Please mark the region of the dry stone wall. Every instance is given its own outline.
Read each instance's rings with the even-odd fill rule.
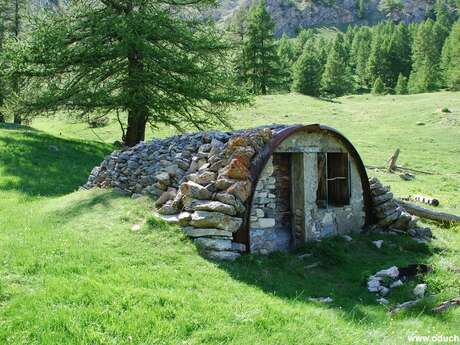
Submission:
[[[84,188],[101,187],[112,187],[136,197],[145,194],[155,196],[158,215],[168,222],[180,225],[185,233],[197,243],[209,257],[224,259],[234,259],[247,249],[244,245],[233,242],[233,235],[242,225],[247,201],[251,192],[251,182],[250,170],[251,162],[259,151],[271,140],[273,132],[284,127],[275,126],[232,132],[207,132],[183,135],[139,144],[124,151],[116,151],[106,158],[99,167],[94,168]]]
[[[376,177],[370,179],[370,183],[373,211],[376,221],[374,229],[399,233],[403,232],[420,241],[428,241],[432,236],[431,228],[423,227],[418,224],[418,218],[408,213],[398,204],[388,186],[384,186]]]

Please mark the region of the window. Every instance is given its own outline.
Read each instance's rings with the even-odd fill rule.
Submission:
[[[349,180],[349,160],[348,153],[342,153],[331,152],[327,153],[318,153],[318,178],[317,201],[318,208],[325,208],[328,206],[332,206],[341,207],[349,204],[350,195]]]

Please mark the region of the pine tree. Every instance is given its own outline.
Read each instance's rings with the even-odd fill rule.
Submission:
[[[382,95],[385,91],[385,86],[383,82],[380,77],[377,77],[374,82],[372,89],[372,94],[377,95]]]
[[[304,51],[293,67],[293,83],[292,90],[307,95],[314,96],[318,96],[321,80],[321,64],[317,54],[317,50],[314,43],[310,42],[305,46]]]
[[[295,39],[296,44],[295,42],[296,59],[298,59],[303,52],[305,45],[310,41],[315,39],[315,33],[310,29],[302,29],[299,33]]]
[[[367,75],[367,79],[372,86],[377,78],[381,79],[383,83],[387,85],[392,83],[392,75],[390,57],[390,49],[391,37],[383,24],[378,26],[373,29],[371,47],[366,69]]]
[[[401,74],[407,77],[410,75],[411,63],[411,57],[410,36],[406,24],[400,23],[393,31],[388,49],[389,74],[386,80],[386,87],[393,88],[395,87],[400,74]]]
[[[408,82],[407,77],[405,77],[401,72],[398,77],[397,83],[395,89],[395,93],[399,95],[404,95],[408,93]]]
[[[452,17],[448,5],[445,0],[437,0],[435,5],[434,10],[436,16],[436,20],[433,26],[433,30],[436,37],[436,43],[438,51],[441,51],[445,40],[449,34],[452,26]]]
[[[417,33],[413,45],[413,52],[412,61],[413,59],[412,71],[409,80],[409,91],[412,93],[426,92],[438,89],[440,83],[439,62],[439,53],[436,46],[436,38],[433,31],[433,23],[429,18],[425,23],[421,23],[418,28]]]
[[[191,125],[201,129],[209,125],[226,124],[224,112],[226,108],[247,101],[245,94],[235,86],[233,75],[227,64],[226,54],[229,46],[220,33],[207,23],[174,15],[182,10],[182,4],[165,7],[163,1],[147,1],[82,0],[77,3],[71,3],[66,11],[46,14],[36,19],[33,30],[22,43],[10,46],[7,52],[9,74],[19,73],[27,80],[28,92],[20,98],[20,107],[28,112],[58,111],[63,110],[71,111],[83,118],[110,114],[127,113],[127,129],[123,136],[124,142],[131,147],[144,139],[146,123],[156,126],[163,124],[180,128]],[[194,2],[205,6],[207,1]]]
[[[280,71],[276,43],[274,35],[274,30],[275,24],[266,8],[265,0],[261,0],[254,3],[248,13],[248,26],[247,39],[244,44],[244,55],[247,62],[248,78],[253,94],[267,94],[270,89],[276,89],[279,85],[279,79]]]
[[[289,89],[292,83],[292,67],[295,61],[296,57],[295,47],[289,38],[284,34],[278,43],[278,48],[277,52],[280,63],[280,85],[282,89],[287,90]]]
[[[334,96],[336,97],[341,96],[352,91],[352,77],[349,68],[346,63],[347,61],[347,53],[345,52],[343,35],[339,33],[336,37],[329,52],[327,60],[322,77],[320,90],[322,94],[329,96]]]
[[[369,55],[371,38],[372,37],[369,28],[365,27],[360,27],[356,33],[354,37],[351,50],[350,65],[353,71],[356,76],[357,82],[360,88],[366,88],[368,85],[367,70],[367,63]]]
[[[450,34],[447,40],[443,49],[442,66],[443,73],[446,84],[451,90],[460,90],[460,25],[460,18],[453,26]]]

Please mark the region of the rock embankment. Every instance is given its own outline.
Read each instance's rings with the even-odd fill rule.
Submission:
[[[116,151],[106,158],[99,167],[94,168],[84,188],[101,187],[112,187],[137,197],[141,195],[153,195],[156,199],[157,213],[168,222],[180,225],[185,233],[195,241],[206,253],[210,258],[233,259],[246,249],[244,245],[233,242],[233,235],[241,227],[252,185],[250,173],[251,162],[259,151],[271,140],[274,131],[283,126],[271,126],[233,132],[207,132],[181,135],[139,144],[125,151]]]
[[[388,186],[383,186],[377,178],[374,177],[370,179],[370,185],[373,211],[376,221],[375,228],[387,231],[404,232],[420,241],[424,241],[429,240],[432,236],[431,229],[426,227],[419,226],[417,222],[418,218],[408,213],[398,204]]]

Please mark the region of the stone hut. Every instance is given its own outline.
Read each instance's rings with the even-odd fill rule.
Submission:
[[[144,194],[156,197],[156,214],[167,221],[179,225],[209,257],[223,259],[234,259],[244,252],[249,252],[266,254],[274,251],[291,249],[311,240],[316,240],[328,236],[357,232],[372,223],[371,192],[368,178],[362,161],[353,145],[335,129],[318,124],[306,125],[275,125],[231,132],[206,132],[185,134],[173,137],[144,142],[123,151],[116,151],[106,158],[99,167],[94,168],[85,187],[113,187],[137,197]]]

